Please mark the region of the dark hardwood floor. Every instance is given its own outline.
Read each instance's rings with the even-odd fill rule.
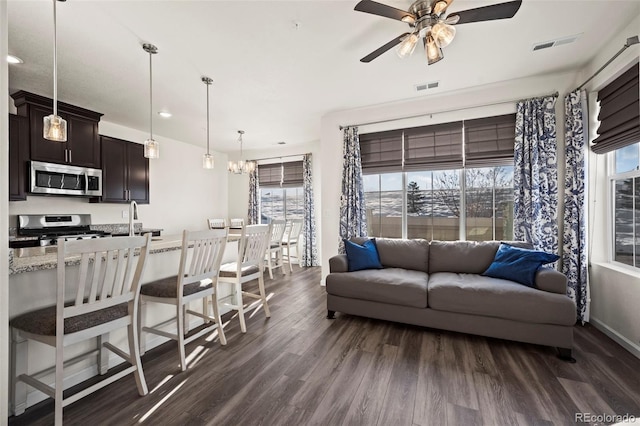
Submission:
[[[572,364],[559,360],[552,348],[429,329],[339,314],[335,320],[326,320],[325,289],[319,286],[320,268],[294,269],[293,275],[277,274],[274,280],[265,279],[273,317],[266,321],[263,311],[247,315],[247,334],[240,334],[237,318],[226,315],[228,345],[222,348],[217,340],[201,338],[187,347],[190,364],[186,372],[180,373],[175,342],[168,343],[149,352],[142,358],[150,394],[139,397],[131,375],[65,408],[65,424],[94,425],[254,425],[339,425],[527,425],[576,424],[576,413],[632,415],[640,418],[640,361],[590,325],[576,326],[574,355],[578,363]],[[22,416],[8,419],[10,425],[43,425],[53,423],[53,403],[49,400],[31,408]]]

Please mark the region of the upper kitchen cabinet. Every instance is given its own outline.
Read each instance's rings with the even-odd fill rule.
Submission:
[[[29,156],[31,160],[96,168],[100,168],[101,164],[98,125],[102,114],[64,103],[58,101],[58,114],[67,121],[67,143],[60,143],[47,140],[43,138],[43,118],[53,113],[53,101],[48,98],[20,90],[12,95],[19,115],[29,118]]]
[[[26,162],[28,159],[27,149],[28,137],[28,122],[26,117],[9,114],[9,201],[16,201],[26,200]]]
[[[106,136],[101,136],[102,170],[103,195],[100,199],[101,202],[123,203],[134,201],[143,204],[149,204],[149,159],[144,157],[144,145]]]

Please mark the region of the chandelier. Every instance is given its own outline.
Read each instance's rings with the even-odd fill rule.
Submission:
[[[250,173],[254,171],[256,167],[256,162],[242,159],[243,157],[243,142],[242,137],[245,132],[242,130],[238,130],[239,137],[238,141],[240,144],[240,160],[236,161],[228,161],[228,171],[235,174],[246,174]]]

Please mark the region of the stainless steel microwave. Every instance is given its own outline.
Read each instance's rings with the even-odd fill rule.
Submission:
[[[30,161],[30,193],[39,194],[71,195],[82,196],[102,196],[102,170],[82,167],[34,161]]]

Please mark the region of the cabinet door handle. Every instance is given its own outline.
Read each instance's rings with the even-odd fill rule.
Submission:
[[[64,152],[65,156],[65,162],[68,162],[68,150],[65,148]]]
[[[72,154],[71,150],[68,150],[69,156],[69,160],[67,161],[72,162]]]

